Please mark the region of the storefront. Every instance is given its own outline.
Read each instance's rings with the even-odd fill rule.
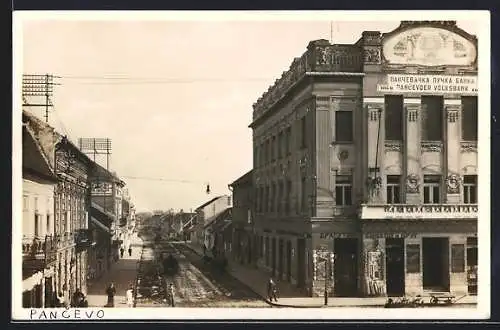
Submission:
[[[362,274],[363,280],[363,295],[378,296],[385,295],[396,296],[424,294],[428,292],[450,292],[457,295],[473,293],[475,272],[477,268],[477,248],[474,243],[477,242],[477,206],[446,206],[420,207],[403,206],[395,208],[373,205],[364,207],[362,212],[363,254],[364,261]]]

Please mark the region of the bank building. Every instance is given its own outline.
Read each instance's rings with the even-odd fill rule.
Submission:
[[[355,44],[332,44],[326,40],[311,41],[303,55],[294,59],[289,69],[255,102],[251,126],[253,133],[254,161],[252,181],[255,199],[252,231],[256,266],[271,271],[278,280],[291,282],[309,296],[323,296],[325,288],[330,296],[395,296],[424,294],[430,291],[450,292],[454,294],[475,294],[477,289],[477,138],[478,134],[477,71],[477,39],[456,25],[456,21],[404,21],[391,32],[365,31]]]

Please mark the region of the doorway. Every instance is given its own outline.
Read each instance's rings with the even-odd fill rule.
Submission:
[[[278,276],[280,279],[283,278],[284,270],[284,243],[283,239],[279,239],[278,244]]]
[[[405,291],[405,275],[404,252],[404,238],[386,238],[386,278],[387,296],[403,296]]]
[[[340,238],[334,240],[335,261],[334,270],[334,292],[335,296],[351,297],[356,295],[357,291],[358,251],[358,240],[355,238]]]
[[[468,237],[467,240],[467,275],[468,293],[471,295],[477,295],[477,272],[478,258],[477,237]]]
[[[271,256],[272,272],[272,276],[275,276],[276,274],[276,238],[273,237],[272,240]]]
[[[441,237],[437,238],[423,238],[422,241],[423,269],[423,290],[434,291],[449,292],[450,284],[449,257],[449,241],[447,237]]]
[[[305,262],[306,244],[305,239],[298,239],[297,242],[297,285],[300,289],[305,287],[305,276],[306,266]]]
[[[291,282],[291,271],[292,247],[291,242],[289,239],[286,243],[286,280],[289,282]]]

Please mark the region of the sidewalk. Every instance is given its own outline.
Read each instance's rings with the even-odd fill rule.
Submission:
[[[106,305],[107,301],[107,296],[105,292],[110,283],[113,282],[116,289],[116,294],[114,299],[115,303],[115,307],[121,308],[126,307],[125,299],[125,294],[130,284],[135,284],[138,267],[142,251],[142,241],[135,235],[131,238],[132,250],[132,256],[128,257],[128,251],[125,251],[124,256],[111,266],[110,270],[100,278],[88,282],[88,288],[87,299],[90,307],[102,307]]]
[[[233,261],[229,261],[227,271],[231,275],[245,285],[264,299],[268,304],[280,307],[314,308],[327,307],[383,307],[387,301],[388,297],[328,297],[328,306],[324,306],[324,297],[306,297],[305,294],[291,284],[285,281],[277,281],[279,296],[278,303],[270,303],[267,299],[267,283],[271,274],[259,269],[243,266]],[[477,296],[464,296],[453,305],[472,305],[477,303]],[[201,256],[203,255],[202,249],[194,244],[188,243],[186,245]]]

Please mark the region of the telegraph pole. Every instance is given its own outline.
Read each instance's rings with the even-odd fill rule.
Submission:
[[[30,107],[45,107],[45,120],[48,124],[49,114],[49,109],[53,107],[53,104],[51,98],[53,95],[53,85],[61,85],[54,82],[54,78],[60,78],[62,77],[47,74],[41,75],[23,74],[22,86],[22,90],[23,106]],[[42,97],[43,98],[43,102],[39,99]]]

